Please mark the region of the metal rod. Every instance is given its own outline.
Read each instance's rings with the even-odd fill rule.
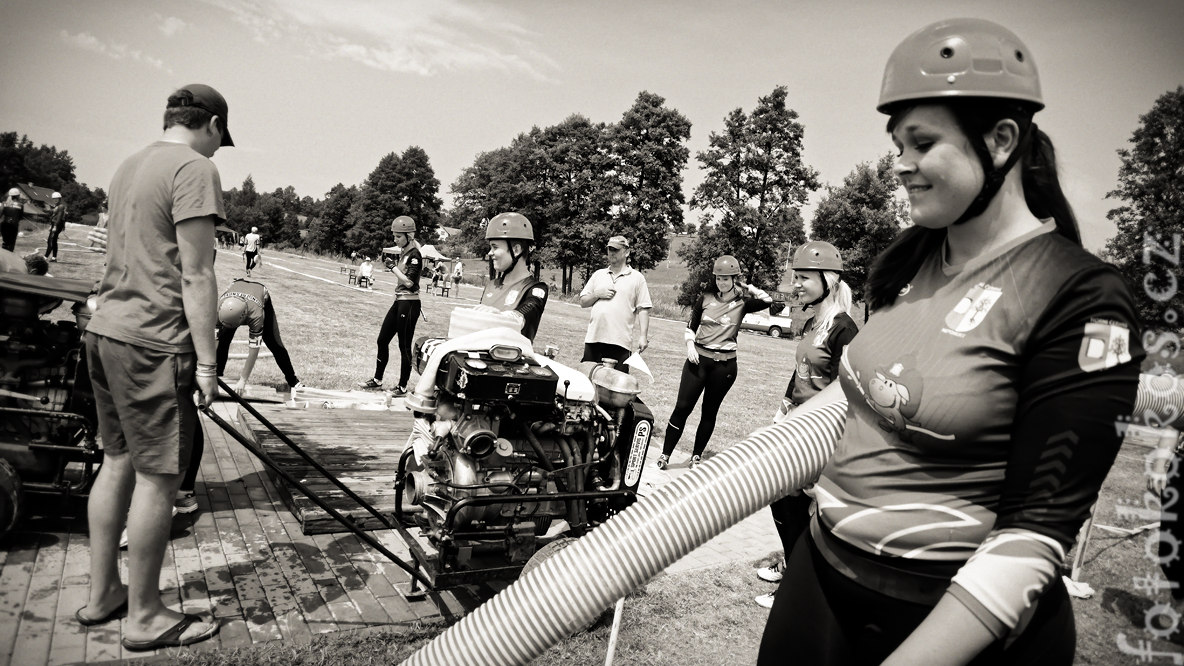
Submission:
[[[430,581],[415,567],[409,565],[335,509],[316,496],[312,491],[273,461],[267,453],[250,441],[239,431],[208,407],[202,407],[201,411],[267,466],[353,533],[360,539],[378,551],[413,577],[420,580],[431,590]]]
[[[610,634],[605,662],[605,666],[612,666],[614,658],[616,645],[622,620],[623,608],[625,597],[621,597],[616,603],[614,611],[614,617]]]
[[[389,529],[396,529],[394,524],[369,503],[364,500],[326,469],[317,462],[277,428],[251,405],[235,392],[219,377],[217,381],[220,387],[278,438],[323,476]]]

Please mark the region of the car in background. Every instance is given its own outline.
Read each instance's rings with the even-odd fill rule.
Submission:
[[[796,333],[798,328],[790,316],[790,310],[786,308],[775,315],[767,311],[749,313],[743,317],[740,328],[744,330],[750,330],[765,333],[774,338],[793,337]]]

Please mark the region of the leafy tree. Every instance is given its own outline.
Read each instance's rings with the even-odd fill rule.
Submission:
[[[1134,288],[1139,313],[1147,325],[1179,329],[1184,310],[1184,284],[1179,284],[1184,274],[1180,269],[1181,238],[1184,233],[1184,189],[1180,184],[1184,169],[1184,85],[1159,97],[1148,113],[1140,117],[1140,124],[1131,137],[1132,148],[1118,150],[1122,163],[1119,170],[1117,188],[1106,195],[1125,202],[1106,215],[1118,226],[1117,235],[1109,240],[1105,249],[1105,257],[1116,264]]]
[[[97,213],[100,206],[105,205],[107,197],[105,191],[101,188],[90,189],[86,184],[73,182],[63,184],[59,190],[67,204],[66,221],[72,223],[81,223],[83,216]]]
[[[819,187],[817,172],[801,161],[804,127],[797,122],[798,114],[786,106],[787,88],[779,85],[770,95],[759,98],[751,116],[736,108],[726,116],[724,131],[709,136],[709,149],[696,155],[707,174],[691,199],[691,207],[703,210],[699,236],[679,251],[689,267],[689,275],[680,290],[679,304],[690,305],[705,284],[710,284],[711,261],[721,254],[733,254],[740,260],[748,280],[761,287],[774,288],[779,284],[785,259],[791,246],[799,244],[805,239],[800,210],[809,193]]]
[[[55,147],[44,145],[36,146],[24,135],[18,136],[16,132],[0,132],[0,185],[6,189],[14,185],[30,183],[40,187],[51,188],[60,192],[66,184],[76,182],[74,161],[65,150],[59,151]]]
[[[827,192],[818,205],[811,226],[813,239],[826,241],[836,246],[842,254],[844,266],[844,280],[851,286],[855,300],[862,300],[869,267],[873,260],[895,237],[907,221],[906,204],[895,196],[897,182],[893,173],[894,156],[890,153],[880,158],[876,164],[862,163],[847,175],[841,187],[827,187]]]
[[[349,229],[349,211],[360,193],[357,186],[347,187],[339,183],[328,192],[320,207],[320,213],[310,226],[308,245],[317,252],[345,255],[352,251],[347,248],[346,235]]]
[[[416,145],[405,150],[402,156],[393,152],[383,157],[362,186],[347,218],[350,226],[346,239],[347,247],[375,257],[392,241],[390,222],[399,215],[410,215],[417,221],[417,237],[432,239],[437,228],[442,202],[438,196],[439,185],[425,152]]]
[[[644,90],[639,94],[632,107],[624,113],[621,121],[608,129],[616,164],[617,191],[614,197],[614,216],[605,237],[598,239],[598,248],[603,247],[608,236],[622,234],[635,241],[631,253],[631,265],[641,270],[648,270],[667,257],[668,251],[668,234],[684,230],[683,211],[682,174],[688,161],[689,151],[686,144],[690,136],[691,122],[676,109],[667,108],[663,97]]]

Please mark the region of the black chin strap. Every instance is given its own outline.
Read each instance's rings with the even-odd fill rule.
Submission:
[[[980,134],[973,132],[966,132],[983,166],[985,180],[982,189],[966,210],[953,224],[959,225],[982,214],[991,202],[1002,186],[1009,172],[1028,150],[1031,139],[1035,132],[1036,124],[1031,121],[1025,130],[1016,148],[1009,156],[1006,162],[998,169],[994,169],[992,156],[988,150],[985,141]]]

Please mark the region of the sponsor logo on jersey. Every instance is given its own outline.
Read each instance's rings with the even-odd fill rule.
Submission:
[[[970,289],[954,308],[946,316],[945,321],[946,327],[943,332],[958,334],[963,334],[976,328],[983,320],[1002,294],[1002,289],[983,283],[979,283]]]
[[[1129,345],[1130,330],[1124,325],[1105,321],[1092,321],[1085,324],[1082,341],[1078,357],[1079,366],[1087,373],[1107,369],[1131,360]]]

